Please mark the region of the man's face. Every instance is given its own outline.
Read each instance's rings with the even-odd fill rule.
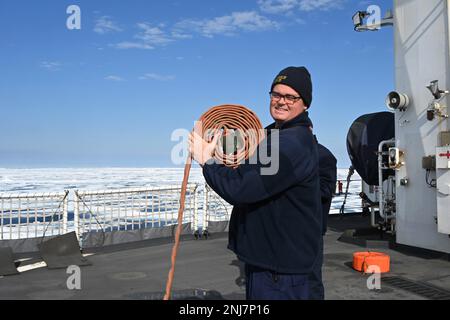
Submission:
[[[270,113],[274,120],[278,123],[282,123],[290,120],[294,118],[304,112],[306,108],[302,99],[296,99],[296,102],[291,103],[285,98],[276,98],[272,97],[270,103]],[[279,95],[285,96],[300,97],[300,96],[295,90],[290,87],[282,84],[278,84],[273,88],[272,92]]]

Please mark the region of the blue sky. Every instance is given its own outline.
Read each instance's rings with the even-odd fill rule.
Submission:
[[[369,4],[379,5],[383,13],[392,7],[391,1],[310,0],[235,0],[220,1],[192,0],[187,1],[111,0],[68,1],[58,0],[25,1],[21,0],[0,0],[0,112],[2,129],[0,139],[0,167],[172,167],[170,154],[177,142],[171,141],[171,133],[178,128],[190,129],[203,112],[215,105],[231,103],[244,105],[255,111],[265,126],[271,123],[268,93],[272,79],[283,67],[306,65],[312,75],[314,90],[310,113],[319,140],[337,156],[339,168],[348,167],[350,163],[346,151],[346,137],[350,124],[362,114],[386,110],[384,103],[387,93],[394,89],[393,33],[390,27],[374,32],[357,33],[353,31],[352,16],[357,10],[365,10]],[[69,30],[66,26],[68,5],[78,5],[81,10],[81,30]]]

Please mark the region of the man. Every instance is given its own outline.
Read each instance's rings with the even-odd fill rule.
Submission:
[[[318,142],[319,162],[320,192],[321,196],[322,212],[322,236],[324,236],[327,230],[327,224],[328,216],[336,186],[337,176],[337,161],[333,154],[325,147]],[[324,300],[324,288],[322,280],[323,249],[323,237],[320,246],[319,259],[317,260],[312,272],[309,277],[310,289],[310,300]]]
[[[312,99],[312,85],[309,71],[304,67],[290,67],[281,71],[272,84],[271,89],[270,114],[276,122],[267,129],[275,128],[279,130],[279,152],[270,156],[279,156],[279,169],[274,175],[261,175],[261,169],[265,166],[259,161],[255,164],[244,164],[235,169],[216,164],[205,164],[211,158],[220,135],[215,136],[212,142],[208,143],[194,132],[189,136],[189,149],[193,157],[203,168],[203,174],[208,184],[224,199],[234,206],[229,227],[229,247],[246,265],[246,299],[309,299],[309,276],[318,259],[322,230],[322,219],[320,198],[319,167],[317,144],[310,129],[311,123],[306,110],[310,107]],[[271,150],[271,139],[266,138],[268,150]]]

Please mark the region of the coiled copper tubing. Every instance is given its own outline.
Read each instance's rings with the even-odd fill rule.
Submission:
[[[219,140],[215,150],[214,159],[228,167],[237,168],[244,161],[251,157],[257,148],[259,143],[264,139],[264,132],[260,121],[254,112],[244,106],[236,105],[221,105],[211,108],[199,118],[200,126],[196,127],[196,132],[202,136],[204,140],[211,141],[214,134],[219,129],[222,133],[222,139]],[[182,222],[187,185],[191,166],[192,158],[190,153],[185,166],[180,198],[180,207],[178,213],[178,223],[175,236],[175,242],[172,249],[171,262],[171,268],[168,275],[164,300],[170,300],[176,260],[182,228]],[[201,132],[197,132],[199,127]]]

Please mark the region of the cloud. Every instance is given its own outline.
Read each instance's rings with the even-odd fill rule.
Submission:
[[[153,73],[148,73],[143,76],[139,77],[140,80],[147,80],[166,81],[170,81],[175,80],[176,77],[172,75],[161,75]]]
[[[154,27],[147,23],[140,23],[136,26],[141,29],[141,32],[136,35],[135,38],[147,44],[152,45],[165,45],[173,41],[161,28],[164,28],[164,25],[160,25],[159,27]]]
[[[40,67],[45,69],[49,71],[59,71],[62,65],[60,62],[55,62],[43,61],[41,62],[40,63]]]
[[[149,50],[158,47],[167,45],[175,41],[192,38],[196,35],[211,38],[218,35],[232,36],[236,35],[240,32],[252,32],[279,29],[279,24],[261,15],[255,11],[245,11],[241,12],[235,12],[229,15],[222,16],[209,19],[195,20],[197,19],[188,19],[180,21],[169,27],[163,24],[155,26],[145,22],[136,24],[139,32],[133,36],[133,40],[120,42],[112,45],[110,45],[119,49],[145,49]]]
[[[93,31],[99,34],[104,34],[112,32],[119,32],[123,30],[113,21],[111,17],[107,16],[101,16],[96,22],[96,24]]]
[[[258,4],[262,12],[273,14],[288,14],[298,10],[303,11],[311,11],[318,10],[325,11],[333,9],[341,9],[343,5],[346,0],[258,0]]]
[[[267,18],[254,11],[245,11],[243,12],[235,12],[229,15],[209,19],[199,20],[184,20],[177,23],[174,28],[175,32],[178,34],[186,35],[192,33],[198,33],[206,37],[212,37],[216,35],[221,35],[232,36],[241,31],[251,32],[269,30],[274,29],[278,29],[279,27],[278,23]]]
[[[277,14],[286,13],[297,8],[298,6],[298,0],[258,0],[258,5],[259,5],[262,12],[270,13],[273,14]]]
[[[117,82],[124,81],[124,79],[122,77],[114,75],[111,75],[106,77],[105,76],[104,80],[113,81]]]
[[[134,42],[124,41],[126,42],[121,42],[114,45],[113,46],[119,49],[145,49],[149,50],[154,49],[154,47],[150,45],[144,43]]]
[[[165,25],[155,26],[145,22],[143,23],[138,23],[137,28],[141,30],[133,37],[136,40],[121,42],[114,45],[117,49],[146,49],[148,50],[153,49],[157,46],[162,46],[166,45],[174,40],[163,29]]]
[[[193,38],[193,36],[192,34],[184,33],[187,31],[183,29],[180,22],[176,24],[174,29],[171,31],[171,35],[172,39],[177,40],[189,39]]]
[[[340,9],[342,8],[345,1],[346,0],[301,0],[299,4],[300,8],[300,10],[304,11],[308,11],[319,10],[325,11],[333,9]]]

